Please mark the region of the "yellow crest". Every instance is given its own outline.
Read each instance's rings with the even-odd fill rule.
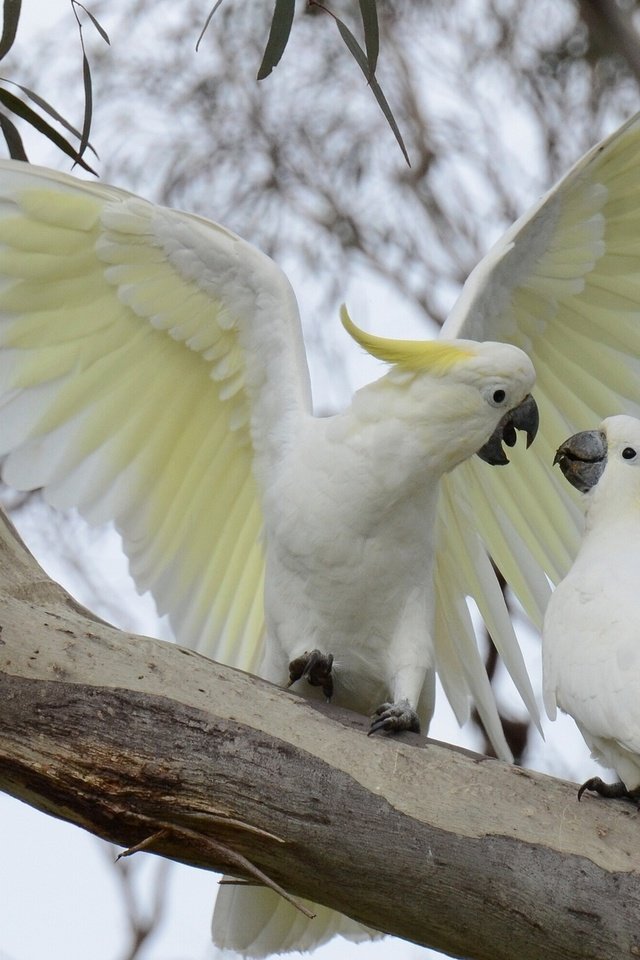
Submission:
[[[428,341],[402,340],[386,338],[367,333],[356,326],[351,319],[344,303],[340,309],[340,315],[343,326],[352,338],[371,355],[386,362],[398,365],[402,369],[415,371],[431,370],[435,373],[443,373],[462,361],[474,355],[473,351],[467,347],[462,347],[450,342],[438,341]]]

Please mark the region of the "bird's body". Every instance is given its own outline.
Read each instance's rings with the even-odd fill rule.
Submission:
[[[314,418],[297,307],[289,282],[272,261],[225,229],[201,219],[156,206],[124,192],[18,163],[0,165],[4,217],[0,219],[0,273],[8,280],[0,296],[0,452],[5,482],[20,489],[43,488],[52,505],[77,507],[90,521],[115,520],[137,584],[153,591],[161,612],[168,612],[179,639],[229,663],[286,683],[291,661],[313,648],[332,657],[336,701],[368,710],[376,708],[377,691],[408,708],[387,721],[389,726],[415,725],[418,705],[426,726],[432,713],[435,663],[459,695],[455,710],[464,717],[472,692],[499,753],[509,754],[467,615],[461,608],[448,613],[461,628],[471,662],[467,673],[457,675],[456,629],[437,623],[433,570],[438,552],[452,535],[440,518],[440,478],[499,436],[487,459],[506,463],[499,437],[518,422],[518,411],[534,383],[533,366],[517,346],[459,341],[403,345],[362,334],[345,314],[345,327],[371,351],[390,359],[390,372],[358,392],[349,408],[331,418]],[[535,715],[535,700],[510,626],[502,648],[520,691]],[[477,599],[490,613],[504,604],[495,581],[492,596]],[[468,546],[460,535],[453,540],[462,563]],[[446,657],[435,651],[439,631]]]
[[[400,369],[361,389],[347,410],[330,418],[309,418],[288,453],[264,473],[262,498],[266,549],[265,602],[267,635],[262,675],[279,683],[286,682],[290,661],[312,648],[333,653],[334,696],[335,702],[369,714],[384,701],[409,701],[427,727],[432,714],[436,663],[433,640],[435,601],[433,578],[439,486],[442,476],[480,449],[502,417],[503,407],[490,408],[477,392],[473,370],[476,365],[488,380],[491,363],[485,372],[480,355],[445,377],[430,370],[410,372]],[[527,359],[509,346],[473,344],[474,352],[491,354],[494,368],[513,366],[519,383],[518,402],[528,393],[535,375]],[[460,435],[459,422],[466,422],[466,432]]]
[[[384,472],[383,463],[363,465],[359,456],[353,456],[352,471],[345,471],[341,454],[341,473],[330,470],[338,453],[331,449],[338,443],[344,453],[344,442],[331,437],[347,424],[322,421],[309,433],[315,437],[311,450],[304,443],[293,464],[283,464],[282,484],[274,485],[264,500],[266,543],[265,601],[267,637],[263,675],[277,682],[287,682],[290,661],[312,648],[333,653],[334,701],[369,715],[384,700],[408,698],[416,705],[423,683],[420,675],[412,677],[408,688],[393,696],[397,657],[393,645],[403,644],[413,666],[433,672],[434,662],[425,639],[432,629],[433,593],[432,578],[435,505],[438,489],[437,480],[424,473],[422,488],[413,495],[391,490],[382,502],[375,488],[376,473]],[[285,518],[278,506],[284,496],[289,508]],[[421,717],[427,725],[431,711]],[[398,590],[398,573],[404,586]]]
[[[595,757],[607,767],[615,770],[629,792],[639,789],[640,785],[640,421],[621,415],[604,421],[598,431],[603,437],[604,465],[600,475],[585,497],[585,534],[571,570],[553,593],[544,621],[543,646],[545,703],[553,720],[557,707],[572,716]],[[584,467],[584,461],[572,465],[577,471]]]

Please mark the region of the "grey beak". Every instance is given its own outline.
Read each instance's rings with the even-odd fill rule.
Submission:
[[[491,465],[503,465],[509,462],[502,446],[503,441],[509,448],[515,445],[517,437],[516,430],[526,431],[527,449],[536,437],[539,424],[539,415],[538,408],[533,396],[529,393],[521,403],[503,416],[491,437],[477,452],[478,456]]]
[[[578,433],[570,437],[557,449],[553,463],[559,465],[566,479],[582,493],[586,493],[597,484],[605,469],[607,458],[607,446],[605,434],[601,431],[593,430]]]

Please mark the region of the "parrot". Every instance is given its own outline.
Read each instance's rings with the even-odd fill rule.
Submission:
[[[568,482],[582,494],[585,516],[583,539],[572,567],[553,593],[545,615],[543,629],[543,678],[545,707],[551,720],[555,719],[558,707],[572,717],[596,760],[617,772],[620,781],[608,785],[599,777],[590,778],[578,789],[579,800],[587,789],[606,797],[622,797],[640,801],[640,711],[637,706],[640,683],[640,653],[637,634],[640,630],[640,599],[637,592],[640,573],[640,420],[625,414],[606,418],[597,429],[578,432],[560,445],[554,458]]]
[[[150,591],[181,644],[276,683],[370,714],[375,735],[430,728],[436,674],[460,724],[475,703],[498,757],[511,760],[474,628],[474,612],[482,619],[530,715],[538,723],[538,709],[497,571],[540,628],[552,586],[565,576],[580,541],[581,511],[572,493],[550,467],[562,438],[616,413],[640,414],[640,333],[632,317],[640,302],[640,117],[633,117],[588,153],[493,246],[470,275],[436,340],[412,341],[368,334],[341,311],[345,334],[384,365],[380,378],[357,391],[348,407],[329,417],[314,416],[297,301],[287,277],[271,259],[230,231],[202,217],[163,207],[115,187],[15,161],[0,161],[0,455],[4,482],[19,490],[39,489],[54,508],[77,508],[89,523],[114,522],[139,592]],[[213,923],[215,944],[251,956],[315,947],[338,933],[357,941],[376,933],[322,906],[310,922],[269,890],[225,884],[217,897]]]

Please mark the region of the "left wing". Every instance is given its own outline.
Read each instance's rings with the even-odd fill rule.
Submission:
[[[203,219],[160,207],[120,190],[18,162],[1,161],[0,168],[0,448],[5,481],[18,489],[43,488],[45,498],[57,507],[75,506],[92,523],[115,520],[138,590],[151,589],[161,613],[168,613],[179,640],[231,665],[255,671],[260,661],[263,629],[263,585],[262,512],[252,465],[266,471],[303,418],[311,415],[309,382],[296,302],[288,281],[273,261],[229,231]]]

